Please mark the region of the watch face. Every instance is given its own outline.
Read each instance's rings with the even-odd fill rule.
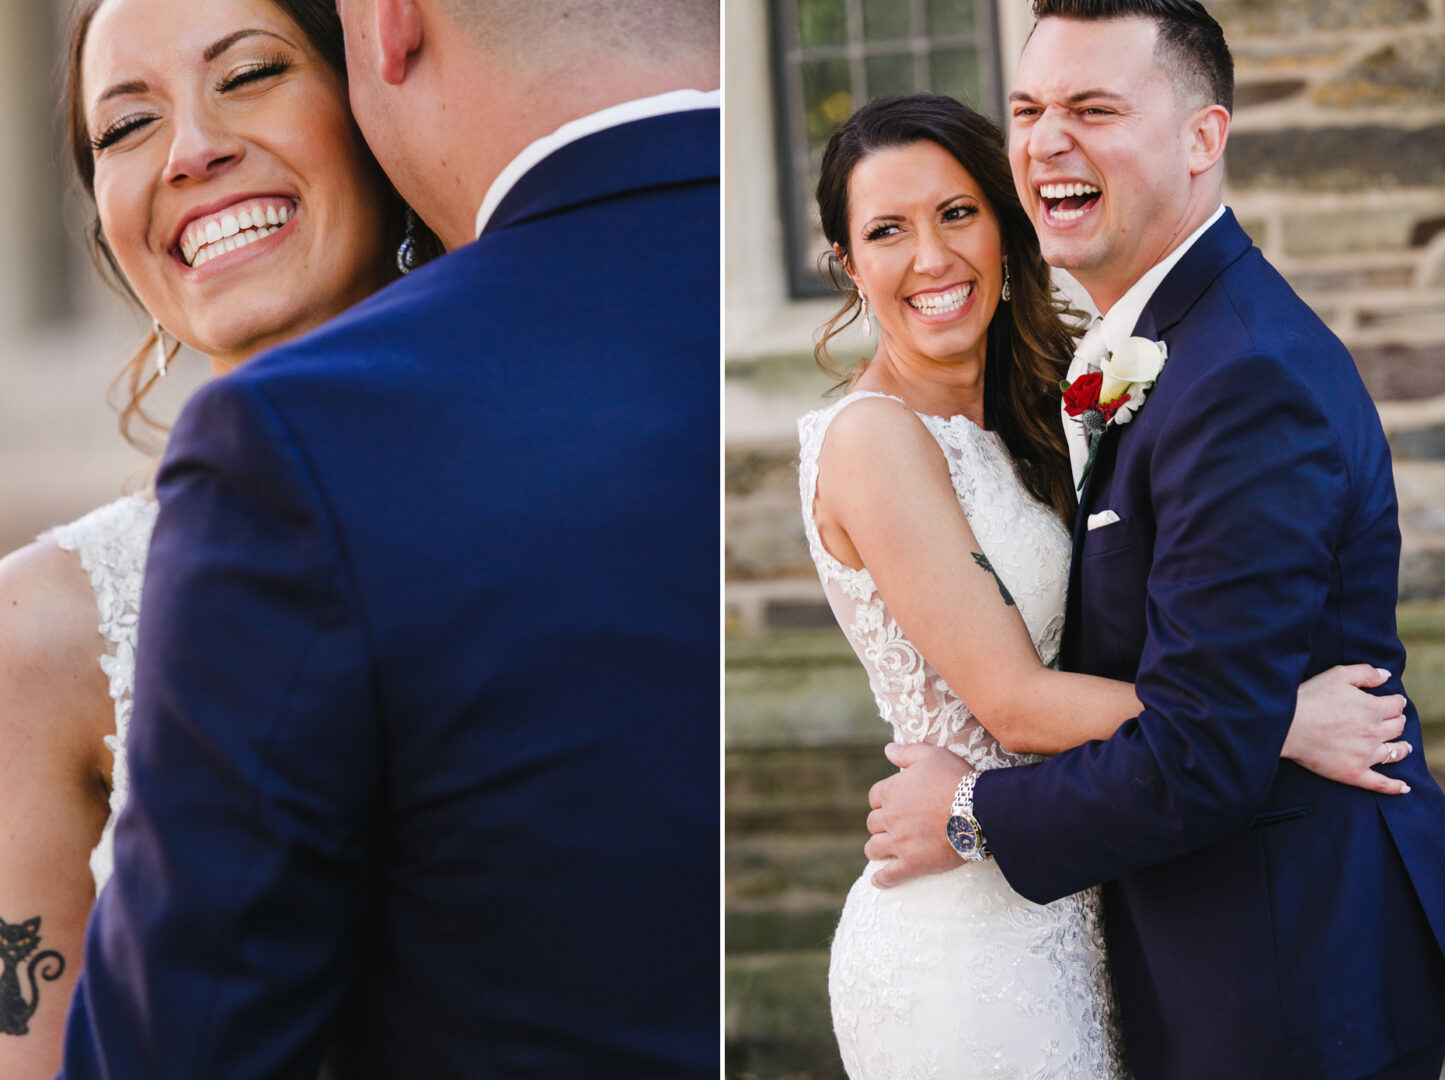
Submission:
[[[964,858],[976,858],[979,850],[979,827],[975,819],[969,816],[956,814],[949,817],[947,821],[946,834],[950,845]]]

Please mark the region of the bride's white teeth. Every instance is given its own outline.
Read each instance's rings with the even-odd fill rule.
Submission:
[[[907,298],[906,302],[917,311],[924,314],[939,314],[957,310],[967,301],[972,291],[972,285],[963,285],[945,292]]]
[[[192,253],[188,259],[192,267],[198,267],[218,255],[249,245],[279,230],[279,226],[258,226],[238,232],[235,236],[224,237],[213,243],[202,245]]]
[[[183,233],[178,244],[178,252],[187,264],[196,267],[220,254],[246,245],[277,231],[288,222],[294,210],[287,202],[257,201],[242,207],[232,208],[205,222],[195,221]]]

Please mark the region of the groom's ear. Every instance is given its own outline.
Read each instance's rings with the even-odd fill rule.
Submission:
[[[1189,154],[1190,172],[1191,176],[1198,176],[1212,169],[1221,160],[1227,141],[1231,119],[1229,112],[1218,104],[1207,106],[1196,111],[1191,118],[1189,134],[1191,141]]]
[[[411,56],[420,49],[423,37],[421,13],[414,0],[375,0],[377,43],[382,79],[389,84],[399,85],[405,80]]]

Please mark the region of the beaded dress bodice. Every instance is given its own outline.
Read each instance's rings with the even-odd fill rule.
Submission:
[[[107,644],[107,652],[98,659],[108,679],[115,710],[116,733],[104,739],[114,756],[109,814],[99,843],[93,851],[90,862],[98,894],[113,870],[113,832],[116,819],[129,794],[125,747],[130,722],[135,678],[135,653],[140,603],[147,552],[157,513],[156,501],[139,496],[127,496],[97,509],[71,523],[44,533],[63,549],[77,554],[92,584],[98,609],[100,632]]]

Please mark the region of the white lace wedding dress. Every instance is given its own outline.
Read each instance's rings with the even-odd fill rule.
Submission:
[[[98,894],[113,870],[113,832],[117,816],[127,800],[128,788],[125,743],[131,717],[135,670],[135,649],[139,609],[147,551],[157,512],[156,501],[139,496],[128,496],[97,509],[71,523],[46,532],[41,539],[50,538],[62,549],[76,553],[92,584],[98,608],[100,632],[107,644],[107,651],[97,659],[108,678],[110,694],[114,702],[116,733],[104,739],[114,756],[109,816],[90,862]]]
[[[829,984],[834,1026],[845,1068],[851,1080],[1111,1080],[1125,1076],[1105,959],[1097,891],[1090,891],[1040,907],[1015,894],[991,859],[882,890],[870,883],[879,863],[870,863],[849,893],[832,945]],[[854,393],[800,419],[800,491],[808,543],[832,610],[867,671],[878,706],[897,743],[926,742],[946,746],[981,771],[1039,759],[1004,751],[901,632],[866,571],[843,566],[824,549],[813,515],[820,452],[829,424],[839,411],[861,398],[886,395]],[[1023,490],[1001,439],[961,416],[947,419],[919,414],[947,459],[954,490],[984,554],[1014,599],[1044,663],[1055,663],[1062,634],[1071,540],[1057,517]]]

